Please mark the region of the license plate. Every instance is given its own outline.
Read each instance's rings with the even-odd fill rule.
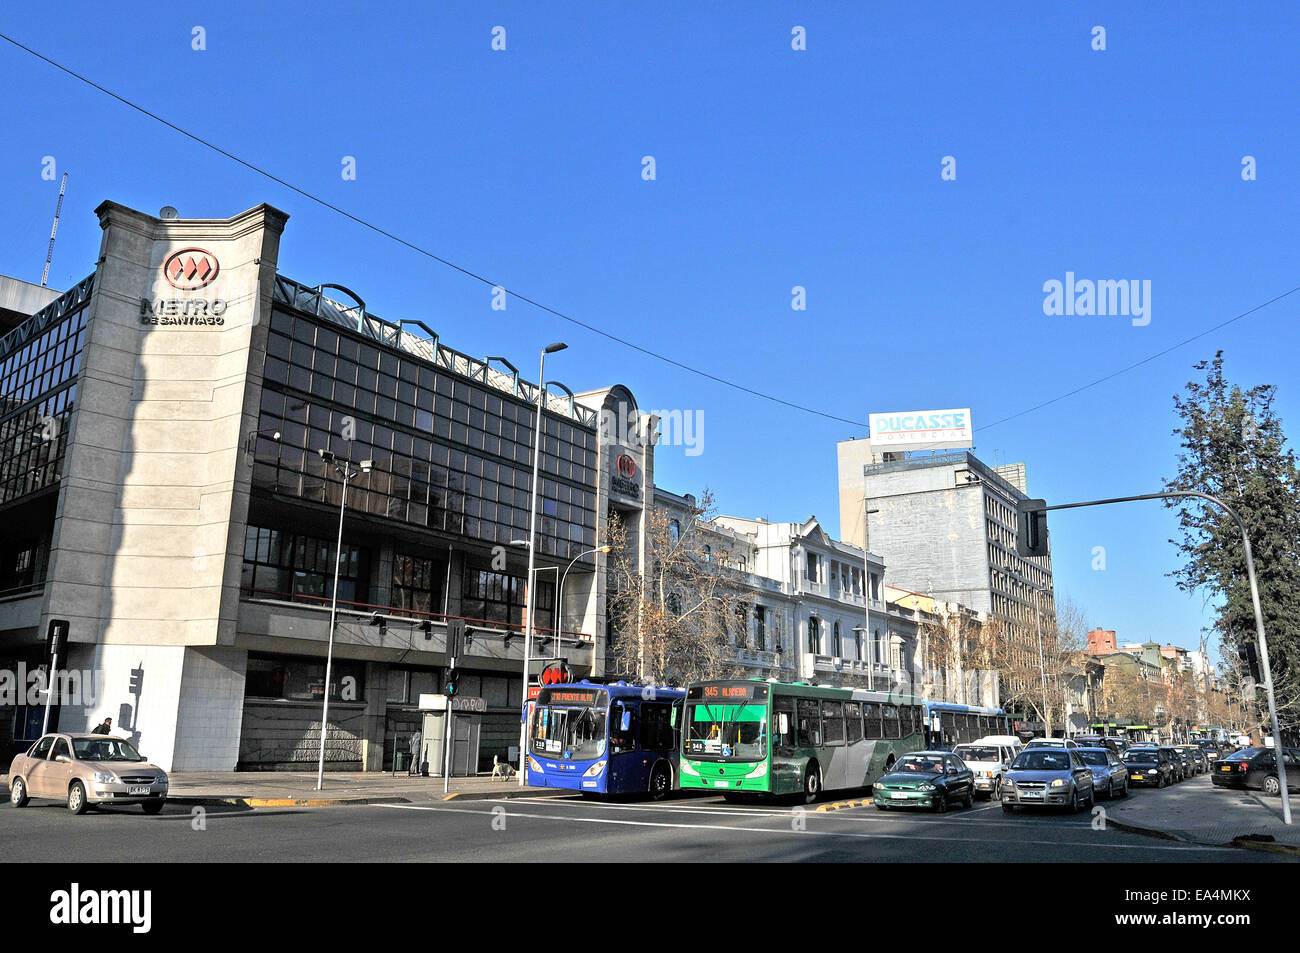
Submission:
[[[1219,769],[1224,772],[1229,772],[1233,769],[1228,765],[1224,765]]]
[[[134,796],[148,795],[150,792],[150,786],[146,785],[136,785],[129,788],[129,795]]]
[[[1026,800],[1033,799],[1040,799],[1044,796],[1042,792],[1022,792],[1021,797]]]
[[[906,799],[908,796],[908,794],[903,792],[890,792],[890,798],[897,800]]]
[[[728,786],[728,782],[724,780],[714,781],[715,787],[724,788]]]

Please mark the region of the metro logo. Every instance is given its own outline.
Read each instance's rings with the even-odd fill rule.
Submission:
[[[204,287],[216,279],[220,269],[219,261],[210,251],[196,247],[190,247],[172,253],[163,264],[163,275],[171,286],[179,290],[190,291]]]

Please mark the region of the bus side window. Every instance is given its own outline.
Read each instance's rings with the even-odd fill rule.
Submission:
[[[795,726],[794,703],[793,698],[777,696],[772,703],[775,717],[775,724],[771,727],[776,746],[791,747],[795,745]]]
[[[864,712],[864,737],[869,740],[877,740],[882,738],[882,715],[880,703],[868,702],[863,704]]]
[[[667,704],[643,702],[641,706],[641,748],[647,750],[666,750],[674,747],[674,732],[672,722],[673,707]]]
[[[802,699],[797,699],[798,721],[797,744],[802,747],[816,747],[821,745],[820,705],[816,699]]]
[[[862,724],[861,707],[858,702],[847,702],[845,706],[845,718],[847,734],[846,740],[849,745],[854,744],[862,739]]]
[[[637,739],[636,713],[632,707],[621,702],[616,702],[610,708],[609,734],[610,754],[636,750]]]

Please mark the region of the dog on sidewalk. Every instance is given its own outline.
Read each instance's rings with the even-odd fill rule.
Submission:
[[[508,763],[502,762],[498,756],[494,754],[493,763],[494,764],[491,777],[494,779],[509,779],[513,777],[515,773],[514,767]]]

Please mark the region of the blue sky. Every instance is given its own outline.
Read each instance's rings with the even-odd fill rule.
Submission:
[[[1055,502],[1154,491],[1175,469],[1171,396],[1192,377],[1191,364],[1224,348],[1232,381],[1280,384],[1278,410],[1294,431],[1300,419],[1295,362],[1300,293],[1110,382],[997,426],[987,426],[1141,359],[1300,284],[1294,238],[1300,159],[1295,37],[1300,9],[1291,4],[1179,4],[1176,9],[1132,9],[1132,4],[882,4],[774,0],[756,3],[511,3],[369,4],[347,13],[312,4],[6,6],[0,31],[304,189],[527,296],[721,377],[864,424],[869,412],[971,406],[982,459],[1027,462],[1032,493]],[[492,312],[488,288],[372,233],[155,123],[8,45],[0,42],[3,204],[0,273],[38,281],[59,183],[40,178],[45,155],[70,177],[50,283],[62,287],[92,271],[100,235],[93,209],[105,197],[152,213],[169,203],[189,217],[225,217],[264,201],[290,212],[279,268],[304,283],[337,282],[356,289],[377,315],[420,319],[468,354],[505,353],[526,370],[546,342],[568,341],[552,375],[577,391],[621,381],[648,407],[703,411],[703,454],[660,449],[658,482],[682,492],[714,488],[726,513],[838,523],[834,445],[854,428],[745,395],[626,348],[517,301]],[[1202,597],[1180,595],[1165,574],[1175,566],[1173,515],[1152,503],[1058,514],[1051,520],[1057,587],[1123,640],[1160,639],[1195,647],[1210,616]],[[1042,283],[1070,271],[1082,278],[1151,280],[1151,324],[1138,328],[1125,317],[1044,316]],[[807,311],[790,309],[793,286],[807,288]],[[942,157],[956,158],[956,181],[940,180]],[[791,50],[793,27],[806,28],[807,51]],[[1256,157],[1258,180],[1242,181],[1245,155]],[[655,156],[657,180],[641,179],[644,155]],[[343,156],[356,157],[356,181],[341,178]],[[1106,28],[1106,51],[1090,48],[1095,25]],[[506,27],[506,51],[489,47],[496,26]],[[207,50],[191,49],[193,27],[205,28]],[[1092,570],[1094,546],[1106,547],[1106,570]]]

